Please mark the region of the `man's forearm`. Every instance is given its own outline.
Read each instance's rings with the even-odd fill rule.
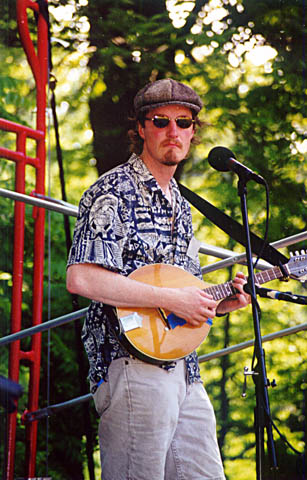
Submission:
[[[69,266],[67,272],[67,289],[71,292],[93,300],[119,307],[129,307],[133,306],[158,308],[160,300],[159,289],[154,286],[139,282],[106,269],[95,264],[78,264]]]
[[[70,292],[83,296],[87,298],[117,307],[163,308],[170,311],[183,318],[193,325],[197,325],[215,316],[216,303],[211,296],[199,288],[193,286],[180,288],[159,287],[140,282],[113,272],[94,264],[79,264],[69,266],[67,273],[67,288]]]

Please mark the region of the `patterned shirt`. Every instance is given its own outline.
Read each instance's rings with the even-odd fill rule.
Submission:
[[[192,220],[189,204],[181,195],[175,180],[171,180],[172,203],[170,203],[155,179],[140,158],[133,153],[127,162],[101,176],[83,195],[80,201],[78,217],[76,222],[72,247],[69,255],[68,264],[93,263],[123,275],[127,276],[136,269],[147,264],[160,263],[177,265],[202,279],[198,257],[191,258],[188,254],[188,247],[193,238]],[[82,337],[89,361],[89,378],[94,385],[107,378],[108,368],[112,360],[130,355],[118,341],[102,303],[92,301],[83,328]],[[200,381],[200,377],[197,354],[194,352],[185,358],[189,382]]]

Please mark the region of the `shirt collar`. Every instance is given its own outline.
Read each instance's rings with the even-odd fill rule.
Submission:
[[[129,159],[129,161],[137,175],[137,178],[148,187],[151,191],[162,191],[162,190],[155,178],[151,173],[145,164],[142,160],[137,154],[133,153]],[[175,195],[176,201],[181,195],[176,181],[173,177],[171,180],[171,187]]]

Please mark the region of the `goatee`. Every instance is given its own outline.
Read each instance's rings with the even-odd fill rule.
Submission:
[[[181,159],[178,158],[176,154],[173,150],[169,150],[164,156],[162,162],[165,166],[176,166],[180,163]]]

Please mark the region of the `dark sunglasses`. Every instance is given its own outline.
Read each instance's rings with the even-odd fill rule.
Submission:
[[[155,116],[151,118],[145,117],[145,120],[152,121],[156,128],[164,128],[168,126],[171,119],[167,116],[161,115],[155,115]],[[177,126],[182,129],[186,129],[190,127],[191,125],[195,123],[196,122],[192,118],[183,116],[178,116],[175,120]]]

